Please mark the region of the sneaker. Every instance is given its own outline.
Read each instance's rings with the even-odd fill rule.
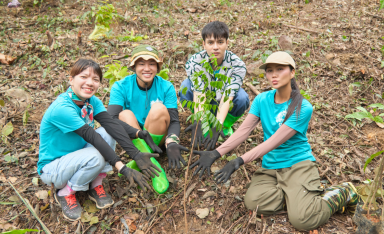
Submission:
[[[66,196],[61,196],[57,195],[57,191],[55,194],[55,199],[62,209],[63,214],[66,219],[73,221],[79,220],[81,217],[82,208],[78,202],[75,194],[73,194]]]
[[[13,0],[12,2],[8,3],[8,8],[16,8],[21,6],[21,4],[17,1],[19,0]]]
[[[89,190],[88,194],[90,199],[94,201],[96,203],[96,207],[100,209],[106,208],[111,206],[115,203],[114,202],[110,195],[106,193],[102,185],[100,185],[90,190]]]

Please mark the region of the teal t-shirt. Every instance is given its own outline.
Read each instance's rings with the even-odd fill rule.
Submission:
[[[49,107],[45,113],[42,120],[40,130],[40,139],[38,169],[38,173],[40,174],[41,169],[47,164],[56,159],[73,152],[82,149],[87,143],[84,139],[74,132],[85,124],[94,127],[94,120],[90,121],[89,119],[85,120],[81,118],[81,110],[71,99],[67,93],[63,93],[57,97],[57,98]],[[92,96],[89,103],[93,106],[93,116],[96,116],[97,114],[106,110],[101,101],[97,97]]]
[[[266,169],[275,169],[288,168],[295,164],[305,160],[315,161],[310,145],[306,136],[306,134],[313,110],[312,106],[305,98],[302,103],[299,118],[297,121],[296,110],[284,124],[298,132],[295,135],[289,139],[284,143],[274,150],[264,155],[262,162],[262,167]],[[256,97],[251,106],[249,113],[253,114],[259,117],[261,121],[264,134],[264,141],[270,138],[278,129],[282,124],[286,115],[290,101],[285,102],[277,105],[274,101],[276,90],[272,90],[260,94]]]
[[[168,108],[177,108],[177,98],[175,89],[171,82],[165,80],[159,76],[155,76],[151,88],[147,91],[148,99],[147,101],[146,91],[139,88],[136,79],[136,74],[134,74],[124,78],[124,79],[114,83],[111,90],[109,105],[118,105],[122,106],[124,110],[131,110],[134,114],[141,128],[143,128],[146,118],[150,110],[152,103],[156,102],[160,102],[164,104]]]

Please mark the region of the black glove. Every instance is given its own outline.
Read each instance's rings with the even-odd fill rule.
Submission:
[[[162,150],[154,143],[152,138],[148,131],[144,130],[140,130],[138,134],[138,136],[139,138],[144,140],[153,151],[154,153],[158,153],[161,154],[162,152]]]
[[[204,145],[206,150],[211,150],[215,149],[216,145],[216,143],[220,135],[221,135],[223,139],[225,136],[222,130],[221,131],[217,131],[216,128],[217,127],[212,128],[212,138],[211,138],[209,133],[204,139],[204,141],[205,145]]]
[[[150,190],[152,190],[152,188],[148,185],[147,180],[149,180],[149,178],[141,173],[133,169],[129,168],[124,165],[123,166],[118,173],[120,173],[122,174],[129,180],[130,186],[133,185],[134,181],[143,189],[145,187]]]
[[[183,146],[180,145],[174,142],[173,142],[169,144],[168,143],[166,151],[167,153],[169,165],[169,168],[176,168],[176,164],[178,169],[179,167],[180,169],[180,161],[185,167],[187,164],[181,155],[181,151],[185,151],[188,152],[189,150]]]
[[[195,122],[186,128],[184,132],[192,131],[191,132],[191,148],[193,144],[194,141],[194,149],[197,149],[202,143],[203,137],[201,128],[201,124],[200,120],[197,128],[197,132],[196,129],[196,124],[197,126],[196,120]],[[196,133],[196,138],[195,135],[195,131]]]
[[[216,172],[214,176],[216,177],[216,182],[218,183],[222,182],[225,183],[230,177],[233,172],[237,170],[240,166],[244,164],[243,158],[239,157],[233,160],[232,160],[225,165],[224,168]]]
[[[155,164],[154,165],[150,159],[151,157],[155,157],[156,158],[160,156],[158,154],[146,153],[139,152],[138,154],[137,154],[133,157],[132,158],[136,163],[140,170],[148,177],[152,177],[159,176],[159,171],[160,173],[162,172],[160,168],[158,168]]]
[[[207,170],[208,176],[210,176],[210,168],[214,161],[222,156],[220,154],[217,150],[212,150],[214,151],[193,151],[193,154],[197,154],[200,155],[200,159],[190,166],[190,170],[191,169],[198,165],[199,167],[194,171],[193,176],[197,174],[200,171],[199,177],[201,178],[205,170]]]

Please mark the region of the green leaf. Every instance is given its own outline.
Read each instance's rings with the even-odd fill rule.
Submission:
[[[237,155],[235,154],[233,154],[225,159],[228,161],[229,161],[233,160],[237,158]]]
[[[368,164],[376,157],[380,155],[384,152],[384,150],[382,151],[376,152],[376,153],[371,155],[367,160],[364,166],[364,173],[365,171],[365,170]]]
[[[347,116],[344,117],[348,119],[350,118],[355,119],[361,120],[360,121],[365,118],[371,118],[369,117],[373,115],[372,114],[368,112],[355,112],[355,113],[347,115]]]
[[[92,217],[90,221],[90,225],[92,225],[98,223],[99,221],[97,216],[93,216],[95,217]]]
[[[24,114],[23,115],[23,124],[25,127],[28,121],[29,115],[30,117],[28,110],[25,110]]]
[[[84,210],[89,213],[94,213],[96,212],[100,210],[96,207],[95,203],[90,200],[86,200],[83,205],[84,206]]]
[[[4,100],[0,99],[0,106],[4,107],[5,105],[5,104]]]
[[[355,108],[359,110],[360,110],[360,111],[368,113],[368,111],[364,108],[360,106],[360,107]]]
[[[92,214],[88,214],[88,212],[84,211],[86,212],[82,212],[81,217],[81,222],[90,222],[92,217],[94,216]]]
[[[5,161],[7,162],[11,162],[12,160],[12,156],[8,155],[7,154],[4,158]]]
[[[13,127],[12,122],[8,122],[3,128],[2,130],[2,134],[5,136],[6,136],[10,135],[13,131]]]
[[[384,109],[384,105],[380,103],[374,103],[376,104],[372,104],[367,107],[382,109],[383,111]]]
[[[0,202],[0,205],[12,205],[17,204],[19,203],[13,202]]]
[[[379,10],[382,10],[380,9],[384,8],[384,0],[380,0],[380,6]]]
[[[17,230],[14,230],[6,232],[2,232],[2,234],[23,234],[27,232],[39,232],[39,230],[35,229],[21,229]]]
[[[170,71],[168,70],[170,69],[164,69],[160,71],[157,75],[161,77],[165,80],[169,80],[169,75],[168,75]]]
[[[266,51],[265,51],[263,55],[262,54],[261,58],[264,64],[266,61],[266,60],[269,56],[270,55],[272,54],[272,51],[268,50]]]
[[[375,116],[373,119],[373,121],[377,122],[375,123],[380,123],[384,124],[384,122],[382,118],[378,116]]]

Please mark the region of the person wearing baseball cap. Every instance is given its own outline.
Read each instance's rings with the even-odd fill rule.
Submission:
[[[114,118],[121,120],[123,127],[129,125],[138,130],[133,134],[136,139],[132,141],[139,148],[148,146],[156,153],[162,153],[159,145],[165,144],[170,169],[171,168],[180,168],[180,161],[184,166],[186,163],[181,155],[181,151],[188,151],[188,149],[179,144],[180,126],[177,107],[177,100],[175,88],[172,83],[156,75],[161,69],[163,62],[157,49],[150,45],[139,45],[134,48],[131,55],[129,67],[135,74],[127,76],[122,80],[115,82],[111,89],[108,111]],[[151,162],[147,160],[147,166],[154,166]]]
[[[254,99],[247,117],[237,131],[226,141],[214,151],[210,151],[213,157],[205,157],[215,160],[214,155],[222,156],[234,149],[247,139],[258,123],[261,121],[264,134],[264,142],[241,156],[229,162],[220,170],[215,173],[217,183],[226,182],[234,171],[242,165],[262,157],[262,167],[255,172],[245,196],[245,206],[252,210],[257,209],[258,214],[271,215],[287,210],[290,223],[299,230],[312,230],[323,224],[337,211],[343,211],[346,206],[356,205],[360,198],[354,186],[350,183],[345,183],[325,189],[321,186],[319,173],[306,134],[313,110],[312,106],[301,94],[295,79],[295,71],[296,65],[293,59],[288,53],[279,51],[271,54],[260,68],[265,70],[266,78],[274,90],[261,93]]]

